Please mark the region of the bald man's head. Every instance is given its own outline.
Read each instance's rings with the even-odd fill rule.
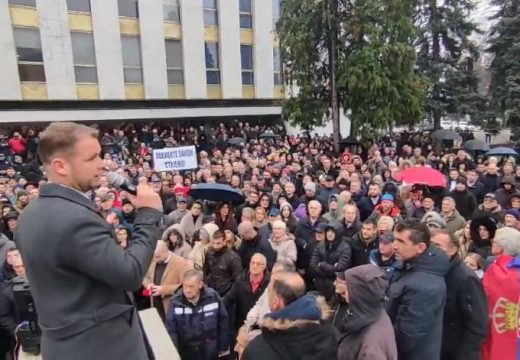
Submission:
[[[269,306],[272,311],[276,311],[284,308],[304,295],[305,295],[305,283],[302,277],[297,272],[281,272],[277,274],[276,278],[271,281],[268,292],[269,298]]]
[[[249,221],[242,221],[238,227],[238,233],[241,239],[247,241],[252,239],[256,237],[256,231],[255,231],[253,223]]]

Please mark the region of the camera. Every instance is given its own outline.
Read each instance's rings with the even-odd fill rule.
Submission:
[[[23,351],[37,356],[40,352],[41,334],[41,330],[38,325],[38,317],[31,292],[30,291],[30,285],[24,276],[13,278],[13,291],[16,309],[20,315],[22,322],[18,328],[17,335]]]

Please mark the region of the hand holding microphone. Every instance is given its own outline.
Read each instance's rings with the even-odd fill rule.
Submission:
[[[136,187],[132,184],[125,178],[118,174],[113,172],[109,172],[106,177],[109,183],[113,186],[120,189],[127,191],[129,194],[128,198],[137,209],[146,207],[155,209],[161,211],[163,210],[162,201],[159,195],[153,191],[153,190],[149,185],[145,184],[140,184]]]

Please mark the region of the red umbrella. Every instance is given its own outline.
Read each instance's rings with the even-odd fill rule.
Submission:
[[[446,187],[446,177],[440,172],[432,168],[426,167],[411,167],[399,172],[395,175],[395,179],[404,183],[408,185],[421,184],[433,187]]]

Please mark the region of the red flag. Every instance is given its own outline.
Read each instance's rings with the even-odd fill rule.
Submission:
[[[488,302],[489,328],[488,336],[483,346],[482,357],[483,360],[519,360],[519,341],[520,337],[519,322],[520,294],[520,261],[520,257],[516,259],[508,255],[502,255],[489,267],[484,276],[483,283]]]

